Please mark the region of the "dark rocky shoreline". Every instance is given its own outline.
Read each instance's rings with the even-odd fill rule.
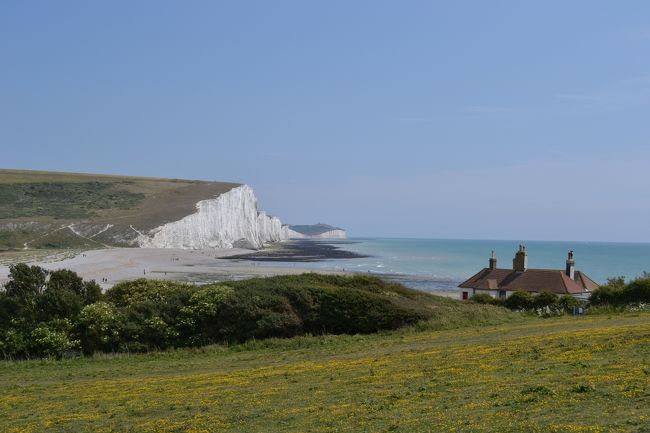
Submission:
[[[341,245],[352,244],[355,242],[342,240],[342,241],[333,240],[329,241],[305,240],[294,240],[275,245],[273,247],[248,254],[243,254],[224,257],[224,259],[253,261],[262,262],[314,262],[332,259],[340,259],[363,258],[368,256],[363,255],[342,249]]]

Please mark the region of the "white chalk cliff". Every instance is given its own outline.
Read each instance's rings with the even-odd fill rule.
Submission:
[[[242,185],[214,198],[200,201],[196,205],[198,211],[177,221],[162,225],[138,236],[137,242],[140,247],[157,248],[176,248],[193,249],[216,248],[230,248],[237,247],[258,249],[267,244],[289,239],[289,230],[287,226],[283,226],[279,219],[268,215],[257,208],[257,199],[251,187],[247,185]]]

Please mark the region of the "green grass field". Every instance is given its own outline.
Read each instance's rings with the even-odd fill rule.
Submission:
[[[513,316],[503,323],[439,330],[447,326],[436,317],[430,323],[382,334],[359,336],[330,336],[258,341],[228,348],[216,346],[141,355],[55,361],[5,362],[0,369],[0,432],[386,432],[650,432],[650,313],[630,313],[617,315],[568,316],[546,319]]]

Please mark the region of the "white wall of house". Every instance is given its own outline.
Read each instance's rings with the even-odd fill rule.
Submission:
[[[479,289],[460,289],[463,291],[468,291],[470,299],[474,294],[487,294],[494,298],[499,298],[499,290]],[[578,299],[583,300],[587,300],[591,292],[587,292],[579,294],[569,294]],[[511,296],[516,291],[506,291],[505,298]],[[539,292],[528,292],[532,295],[537,295]],[[558,294],[559,297],[563,295]]]
[[[468,289],[470,292],[470,297],[475,294],[487,294],[494,298],[499,298],[499,290],[483,289]],[[506,298],[513,294],[515,292],[513,291],[505,291],[505,296]]]

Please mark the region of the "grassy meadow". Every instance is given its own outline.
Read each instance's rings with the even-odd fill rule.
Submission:
[[[427,323],[384,333],[359,336],[313,336],[253,341],[229,347],[213,346],[138,355],[49,361],[4,362],[0,368],[0,431],[13,432],[367,432],[650,432],[650,313],[627,313],[614,315],[566,316],[542,319],[514,314],[459,328],[436,316]]]

